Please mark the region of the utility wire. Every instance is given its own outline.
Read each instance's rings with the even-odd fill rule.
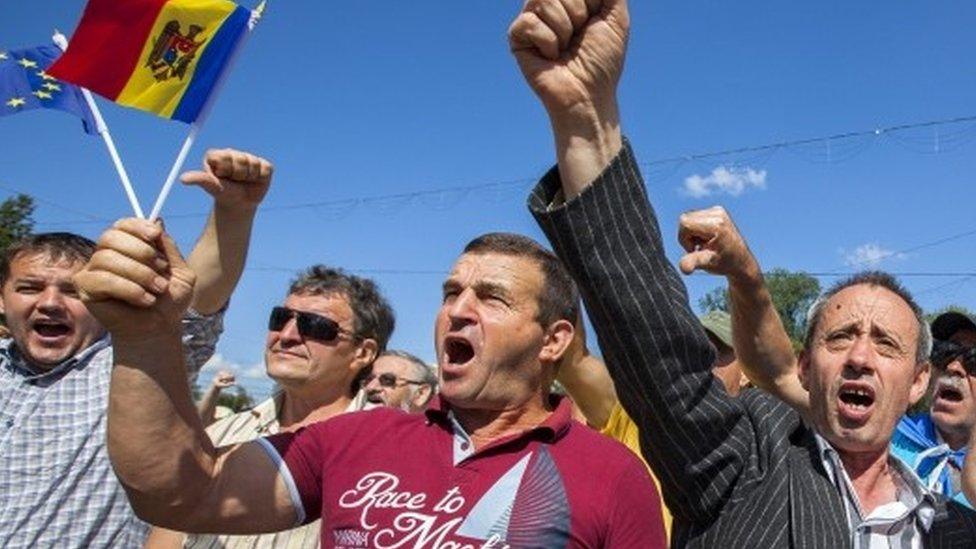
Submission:
[[[640,163],[642,167],[652,168],[660,166],[672,165],[663,171],[668,179],[685,163],[733,155],[755,154],[767,159],[778,150],[788,150],[813,144],[824,144],[861,137],[893,136],[913,129],[934,128],[951,125],[976,122],[976,115],[969,115],[851,132],[751,146],[668,157]],[[499,191],[523,189],[535,182],[537,178],[533,177],[505,181],[461,186],[452,186],[419,191],[305,202],[276,206],[265,205],[259,209],[263,212],[284,212],[305,209],[330,208],[341,214],[363,205],[406,204],[415,199],[452,194],[463,196],[472,192],[495,190]],[[106,220],[87,214],[81,214],[88,219],[56,221],[38,224],[45,226],[80,225],[106,222]],[[207,216],[209,212],[191,212],[165,215],[167,219],[199,218]],[[828,151],[827,162],[834,161]],[[69,208],[57,206],[63,210],[70,212]]]

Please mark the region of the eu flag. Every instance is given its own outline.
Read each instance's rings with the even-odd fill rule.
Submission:
[[[41,108],[58,109],[75,115],[81,118],[86,132],[94,135],[98,134],[95,120],[79,88],[56,79],[44,71],[62,54],[61,49],[53,45],[42,45],[37,47],[14,50],[0,50],[0,116],[15,114],[27,110]]]

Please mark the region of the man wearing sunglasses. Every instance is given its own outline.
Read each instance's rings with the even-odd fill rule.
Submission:
[[[564,266],[554,254],[525,236],[494,233],[475,238],[464,248],[445,281],[433,331],[441,392],[422,415],[383,408],[345,415],[233,447],[216,450],[205,435],[184,382],[175,325],[194,283],[172,240],[144,241],[145,247],[163,251],[171,266],[166,270],[151,269],[169,280],[166,289],[156,289],[135,270],[113,269],[98,254],[76,278],[90,308],[109,328],[118,347],[112,381],[109,432],[113,462],[136,512],[151,522],[185,531],[247,534],[283,530],[322,518],[322,547],[481,548],[530,547],[661,548],[666,544],[658,494],[645,467],[626,447],[573,420],[570,401],[549,395],[556,368],[573,339],[580,294]],[[624,0],[544,0],[528,2],[510,29],[510,45],[527,78],[538,84],[530,74],[559,56],[559,42],[576,44],[564,61],[598,88],[615,88],[628,28],[627,6]],[[591,87],[558,85],[570,69],[550,71],[557,85],[543,101],[554,108],[549,114],[559,145],[559,167],[576,179],[596,179],[602,167],[579,146],[566,156],[565,140],[576,142],[586,128],[578,127]],[[336,312],[305,309],[306,301],[285,301],[288,308],[320,314]],[[559,34],[542,32],[539,16],[559,28]],[[130,295],[115,290],[120,286],[142,288]],[[353,335],[361,335],[352,325],[338,323]],[[542,51],[533,40],[551,38]],[[635,250],[623,248],[612,252],[631,256]]]
[[[413,413],[422,411],[437,391],[437,379],[434,370],[417,357],[404,351],[391,350],[383,353],[373,364],[368,375],[363,380],[362,385],[366,402],[374,406],[383,406]]]
[[[303,426],[362,408],[362,400],[356,397],[369,366],[385,348],[394,328],[394,313],[374,282],[336,269],[317,264],[302,273],[291,283],[284,304],[272,308],[269,316],[265,355],[267,373],[281,390],[254,408],[223,419],[206,429],[213,446],[227,447],[284,431],[293,431]],[[247,536],[217,535],[190,535],[156,528],[151,535],[152,547],[319,547],[320,521],[314,521],[307,525],[275,533]]]
[[[962,471],[971,433],[976,423],[976,321],[961,312],[949,311],[939,315],[931,324],[935,344],[932,355],[933,379],[931,386],[931,402],[928,413],[907,416],[899,422],[892,443],[892,453],[912,467],[931,489],[972,507],[962,489]]]

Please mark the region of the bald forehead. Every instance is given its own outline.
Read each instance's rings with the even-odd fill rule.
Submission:
[[[900,296],[884,287],[859,284],[841,290],[827,301],[820,326],[821,331],[833,329],[839,326],[855,325],[863,328],[872,327],[898,339],[903,343],[910,343],[919,336],[919,325],[913,309]]]

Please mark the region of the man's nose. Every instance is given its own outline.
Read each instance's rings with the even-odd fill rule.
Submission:
[[[298,328],[297,321],[295,318],[290,318],[278,332],[279,340],[282,343],[293,344],[300,343],[302,340],[300,332]]]
[[[872,358],[873,354],[871,344],[868,337],[864,336],[858,336],[854,341],[849,351],[847,358],[847,366],[852,369],[858,372],[873,371],[874,365]]]
[[[477,302],[477,296],[473,290],[469,288],[460,293],[449,306],[448,314],[453,328],[477,322],[477,318],[475,306]]]
[[[951,361],[947,364],[945,369],[947,373],[958,376],[964,378],[967,376],[967,373],[964,366],[962,357],[956,357]]]
[[[64,300],[65,297],[58,287],[51,285],[53,286],[48,286],[40,293],[37,304],[37,308],[41,310],[47,312],[63,310],[65,305]]]

